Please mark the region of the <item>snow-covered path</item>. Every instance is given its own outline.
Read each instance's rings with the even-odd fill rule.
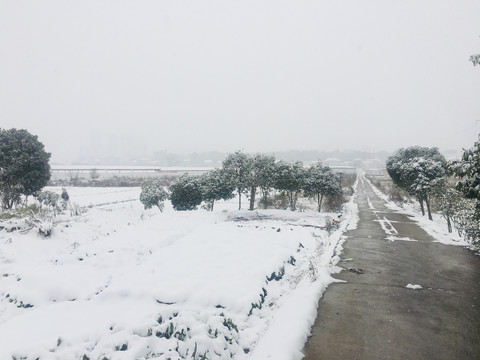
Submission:
[[[333,359],[478,359],[480,351],[480,258],[464,247],[444,245],[431,236],[417,223],[415,218],[401,210],[394,210],[375,194],[367,180],[361,177],[358,188],[359,222],[357,229],[346,233],[347,239],[344,244],[343,260],[338,263],[346,270],[334,277],[347,282],[335,284],[328,288],[320,302],[317,320],[313,329],[313,334],[306,346],[306,360]]]
[[[51,238],[44,239],[33,231],[25,233],[0,233],[0,359],[129,359],[265,359],[269,357],[279,360],[301,358],[300,352],[315,318],[318,299],[332,279],[330,275],[335,268],[333,259],[342,234],[355,211],[350,203],[343,217],[342,228],[331,236],[321,228],[329,218],[314,212],[296,212],[272,210],[253,212],[234,212],[235,203],[218,203],[215,211],[174,212],[169,206],[162,214],[155,209],[144,211],[138,200],[139,189],[69,189],[71,198],[89,209],[80,217],[61,216]]]

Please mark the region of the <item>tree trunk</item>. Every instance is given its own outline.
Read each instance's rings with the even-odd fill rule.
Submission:
[[[446,218],[447,218],[447,222],[448,232],[451,233],[452,233],[452,227],[451,223],[450,216],[447,215]]]
[[[298,197],[297,193],[292,193],[292,202],[293,206],[292,210],[295,211],[296,211],[296,204]]]
[[[241,193],[240,189],[238,189],[239,199],[239,206],[238,210],[241,210]]]
[[[318,194],[318,211],[320,214],[322,205],[324,195],[323,194],[319,195],[321,194]]]
[[[423,203],[423,199],[419,198],[418,199],[420,206],[422,214],[423,217],[425,214],[424,206]]]
[[[428,195],[425,199],[425,200],[427,207],[428,216],[429,220],[430,220],[434,221],[433,220],[431,213],[430,205],[430,201],[428,197]]]
[[[213,213],[213,211],[215,200],[212,200],[211,212],[212,211]]]
[[[255,199],[256,191],[256,186],[252,186],[251,188],[250,199],[250,205],[249,209],[250,211],[254,210]]]
[[[292,191],[288,192],[288,195],[290,204],[290,208],[293,212],[295,209],[294,196]]]

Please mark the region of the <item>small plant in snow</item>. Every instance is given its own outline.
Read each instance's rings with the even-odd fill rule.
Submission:
[[[50,191],[41,191],[36,197],[37,201],[39,202],[41,206],[45,206],[49,209],[53,211],[54,215],[61,211],[60,206],[59,208],[58,204],[60,197],[60,195]]]
[[[30,218],[25,221],[32,226],[38,228],[39,234],[45,237],[49,237],[53,230],[53,217],[51,212],[47,211],[42,211],[36,214],[32,211]]]
[[[330,234],[332,234],[335,230],[339,229],[340,225],[340,221],[338,220],[332,219],[332,221],[327,222],[327,224],[325,226],[325,230]]]

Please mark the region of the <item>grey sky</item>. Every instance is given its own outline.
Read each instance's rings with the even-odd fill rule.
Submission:
[[[100,1],[0,0],[0,128],[25,128],[40,137],[55,160],[64,161],[83,152],[148,152],[162,149],[175,152],[243,149],[248,152],[299,149],[331,150],[335,149],[390,150],[414,144],[452,149],[472,146],[480,130],[480,68],[467,61],[471,54],[480,53],[480,0],[423,1],[355,0],[309,1],[140,1],[106,0]]]

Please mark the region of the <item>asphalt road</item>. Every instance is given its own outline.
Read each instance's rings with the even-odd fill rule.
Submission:
[[[345,270],[335,276],[346,283],[335,283],[329,286],[319,303],[318,316],[304,350],[304,360],[357,359],[373,360],[378,359],[480,359],[480,257],[462,247],[445,245],[438,243],[406,215],[387,209],[384,201],[377,196],[365,180],[360,179],[358,189],[359,221],[357,229],[347,232],[342,259],[339,263]],[[408,283],[421,285],[423,290],[406,289]]]

